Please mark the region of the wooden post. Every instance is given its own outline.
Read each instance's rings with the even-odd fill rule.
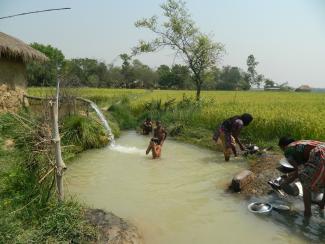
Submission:
[[[66,167],[62,159],[60,140],[59,130],[58,123],[58,113],[59,93],[59,79],[57,82],[56,93],[56,97],[55,101],[50,101],[50,104],[52,108],[53,126],[53,136],[52,140],[54,144],[55,148],[56,169],[56,183],[58,195],[58,199],[59,201],[63,201],[64,197],[63,180],[63,174]]]

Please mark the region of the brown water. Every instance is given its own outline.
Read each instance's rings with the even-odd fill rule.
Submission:
[[[239,243],[306,243],[298,237],[284,224],[278,224],[273,218],[266,216],[257,216],[247,211],[247,202],[232,194],[224,193],[224,187],[235,173],[245,167],[245,163],[239,159],[235,159],[230,162],[224,162],[221,154],[189,145],[169,140],[164,145],[161,159],[153,160],[144,154],[149,138],[138,135],[134,132],[126,132],[116,142],[118,146],[85,152],[70,166],[67,176],[68,190],[80,200],[93,207],[105,209],[131,221],[140,229],[147,244],[180,244]]]

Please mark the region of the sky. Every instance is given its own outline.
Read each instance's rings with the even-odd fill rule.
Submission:
[[[246,62],[248,55],[253,54],[258,62],[257,71],[265,76],[279,83],[288,82],[292,87],[297,87],[303,84],[308,84],[313,87],[325,87],[325,0],[187,0],[187,9],[201,31],[211,35],[212,39],[225,45],[226,53],[217,66],[221,67],[227,65],[237,66],[245,70],[247,69]],[[71,10],[41,13],[0,20],[0,31],[18,38],[28,43],[34,42],[49,44],[62,50],[66,58],[93,58],[120,66],[119,53],[129,53],[131,48],[135,46],[140,39],[151,40],[155,36],[147,30],[135,28],[134,21],[157,14],[161,20],[162,12],[160,6],[164,1],[160,0],[29,0],[0,0],[0,17],[25,12],[52,8],[71,7]],[[166,49],[159,52],[141,55],[137,57],[143,63],[155,68],[162,64],[172,65],[176,63],[182,63],[182,60],[175,59],[173,50]]]

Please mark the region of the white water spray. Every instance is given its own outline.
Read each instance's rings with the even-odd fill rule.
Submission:
[[[134,154],[138,154],[143,155],[145,150],[146,149],[141,149],[134,147],[128,147],[120,145],[116,145],[114,135],[109,124],[104,115],[100,109],[95,103],[90,100],[82,98],[78,98],[78,99],[83,101],[89,103],[91,107],[96,113],[103,125],[106,130],[107,135],[110,142],[110,148],[115,151],[122,152],[120,153]]]
[[[111,145],[114,145],[115,143],[115,139],[111,129],[105,117],[99,108],[95,103],[90,101],[90,106],[94,109],[97,114],[103,125],[106,130],[106,132],[110,141]]]

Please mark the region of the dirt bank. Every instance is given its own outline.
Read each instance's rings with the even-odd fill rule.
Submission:
[[[121,244],[143,244],[143,240],[137,228],[123,219],[117,216],[110,212],[106,212],[100,209],[88,209],[85,214],[86,218],[89,222],[91,224],[95,226],[99,229],[99,233],[98,240],[93,242],[96,243]]]
[[[260,196],[268,193],[272,189],[267,182],[272,179],[279,177],[282,173],[275,169],[279,166],[278,161],[284,156],[279,153],[271,152],[267,152],[260,155],[253,159],[249,159],[249,165],[250,165],[248,169],[253,172],[255,176],[253,180],[247,184],[241,192],[242,193],[249,196],[256,195]]]

